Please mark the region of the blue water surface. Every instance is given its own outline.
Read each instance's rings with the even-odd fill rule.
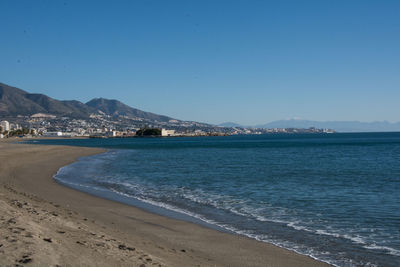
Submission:
[[[59,182],[90,193],[121,200],[121,196],[148,204],[140,207],[151,209],[152,205],[176,211],[227,230],[281,246],[339,266],[400,266],[400,133],[353,133],[347,134],[272,135],[182,138],[71,139],[32,141],[42,144],[70,145],[109,148],[107,153],[85,158],[61,169],[55,177]]]

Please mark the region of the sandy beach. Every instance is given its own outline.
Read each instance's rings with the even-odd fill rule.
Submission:
[[[14,144],[10,142],[15,140],[0,140],[0,266],[28,265],[37,266],[250,266],[331,266],[306,256],[300,255],[285,249],[237,235],[224,233],[198,225],[153,214],[134,207],[92,196],[63,186],[54,181],[53,176],[60,167],[70,164],[80,157],[104,152],[102,149],[75,147]]]

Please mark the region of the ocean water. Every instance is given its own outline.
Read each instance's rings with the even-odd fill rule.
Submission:
[[[33,141],[43,144],[55,144],[100,147],[109,148],[107,153],[84,158],[60,169],[55,178],[59,182],[83,191],[124,202],[173,217],[191,218],[195,221],[280,246],[338,266],[400,266],[400,133],[358,133],[346,134],[274,135],[183,138],[141,138],[127,139],[51,140]]]

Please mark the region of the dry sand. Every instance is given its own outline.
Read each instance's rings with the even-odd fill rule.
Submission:
[[[59,168],[71,163],[80,157],[104,152],[100,149],[74,147],[13,144],[2,139],[0,145],[0,266],[30,265],[35,266],[329,266],[329,265],[278,247],[241,236],[224,233],[197,225],[149,213],[134,207],[92,196],[60,185],[52,178]]]

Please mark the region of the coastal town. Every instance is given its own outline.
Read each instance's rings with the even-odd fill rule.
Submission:
[[[16,136],[21,137],[82,137],[105,138],[111,138],[134,137],[147,135],[167,137],[213,136],[241,135],[258,134],[287,133],[333,133],[335,130],[327,129],[318,129],[313,127],[308,129],[290,128],[275,128],[271,129],[261,128],[225,127],[196,122],[188,121],[170,120],[167,122],[161,122],[125,116],[112,117],[107,115],[91,114],[89,119],[79,119],[67,117],[59,117],[54,115],[38,113],[30,116],[19,116],[12,118],[5,119],[0,122],[0,138],[4,138]],[[155,129],[159,131],[144,131],[147,129]]]
[[[17,137],[81,137],[104,138],[117,138],[147,136],[178,137],[210,136],[245,135],[284,133],[292,134],[297,133],[334,133],[333,129],[323,129],[315,127],[299,128],[287,128],[251,127],[235,125],[215,125],[202,122],[182,120],[171,117],[137,109],[127,105],[118,100],[102,98],[95,98],[85,103],[75,100],[58,100],[43,94],[31,93],[15,87],[0,83],[0,138]]]

